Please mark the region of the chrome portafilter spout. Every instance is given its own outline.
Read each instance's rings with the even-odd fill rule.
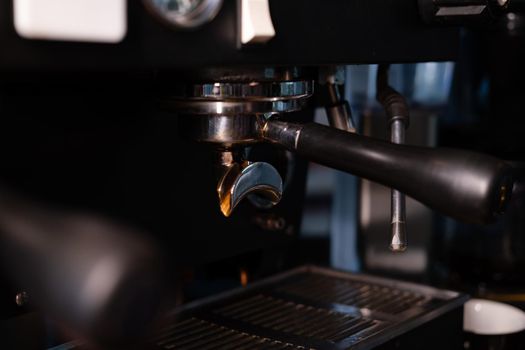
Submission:
[[[229,217],[244,198],[248,198],[251,202],[264,207],[272,207],[280,201],[283,190],[283,182],[277,170],[270,164],[266,162],[250,162],[246,155],[246,148],[258,141],[259,129],[259,117],[253,114],[237,114],[233,115],[221,114],[209,114],[207,115],[184,115],[185,121],[185,127],[184,132],[196,141],[210,144],[216,154],[217,192],[220,210],[224,216]]]
[[[219,179],[217,187],[217,191],[221,211],[224,216],[229,217],[242,199],[247,198],[258,205],[271,207],[280,202],[283,191],[283,182],[280,175],[277,171],[271,164],[264,162],[250,162],[241,158],[237,158],[234,151],[229,150],[219,152]]]
[[[340,66],[329,66],[322,69],[321,68],[319,81],[324,93],[324,100],[325,109],[329,125],[334,128],[355,133],[357,128],[352,116],[350,105],[348,101],[343,97],[341,91],[344,87],[345,77],[345,68]]]
[[[177,112],[182,120],[183,132],[193,140],[212,145],[217,154],[216,161],[218,176],[217,192],[220,210],[228,218],[245,197],[255,206],[268,209],[280,202],[283,192],[283,180],[275,167],[266,162],[250,162],[245,154],[246,149],[255,143],[260,142],[261,127],[270,116],[302,109],[306,99],[313,94],[313,82],[302,78],[297,69],[267,69],[257,71],[253,70],[246,73],[227,70],[212,70],[203,73],[207,82],[186,84],[177,88],[175,93],[164,101],[165,107]]]

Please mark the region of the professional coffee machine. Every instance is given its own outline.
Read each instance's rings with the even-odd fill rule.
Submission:
[[[468,298],[461,293],[372,276],[352,274],[313,266],[298,266],[297,257],[307,160],[319,163],[392,187],[390,233],[385,231],[385,243],[395,254],[407,250],[405,194],[444,214],[469,223],[486,224],[503,213],[512,195],[513,169],[503,160],[476,152],[403,145],[410,112],[407,99],[389,84],[390,63],[454,60],[458,54],[461,24],[485,26],[521,5],[512,1],[357,0],[353,1],[177,0],[14,0],[0,4],[0,106],[3,165],[1,174],[0,225],[3,266],[4,340],[13,348],[259,348],[322,349],[359,348],[420,348],[423,340],[432,348],[462,346],[462,305]],[[376,94],[389,123],[390,142],[359,135],[344,95],[344,65],[367,63],[379,63]],[[240,290],[216,282],[232,271],[239,275]],[[325,107],[328,127],[311,122],[315,106]]]

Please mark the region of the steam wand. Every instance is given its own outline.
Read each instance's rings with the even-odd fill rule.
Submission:
[[[397,91],[390,86],[388,82],[388,77],[389,65],[380,65],[378,69],[377,78],[377,100],[384,108],[387,116],[390,129],[390,139],[393,144],[405,144],[405,130],[409,124],[409,113],[407,104],[405,98]],[[405,194],[395,189],[391,189],[391,237],[390,250],[394,252],[402,252],[406,250],[407,246],[406,221],[406,211]]]

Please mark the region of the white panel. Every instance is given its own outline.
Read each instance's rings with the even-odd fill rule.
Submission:
[[[127,33],[127,19],[126,0],[14,0],[14,23],[16,31],[20,36],[30,39],[98,42],[115,43],[120,42]]]
[[[241,18],[242,22],[241,31],[242,29],[241,38],[242,44],[255,43],[262,43],[266,42],[275,36],[275,32],[270,13],[268,0],[242,0],[241,7],[242,14]]]

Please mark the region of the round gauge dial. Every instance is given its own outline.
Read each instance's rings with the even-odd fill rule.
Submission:
[[[223,0],[144,0],[148,8],[149,8],[157,15],[167,22],[180,28],[194,28],[212,20],[220,10]]]

